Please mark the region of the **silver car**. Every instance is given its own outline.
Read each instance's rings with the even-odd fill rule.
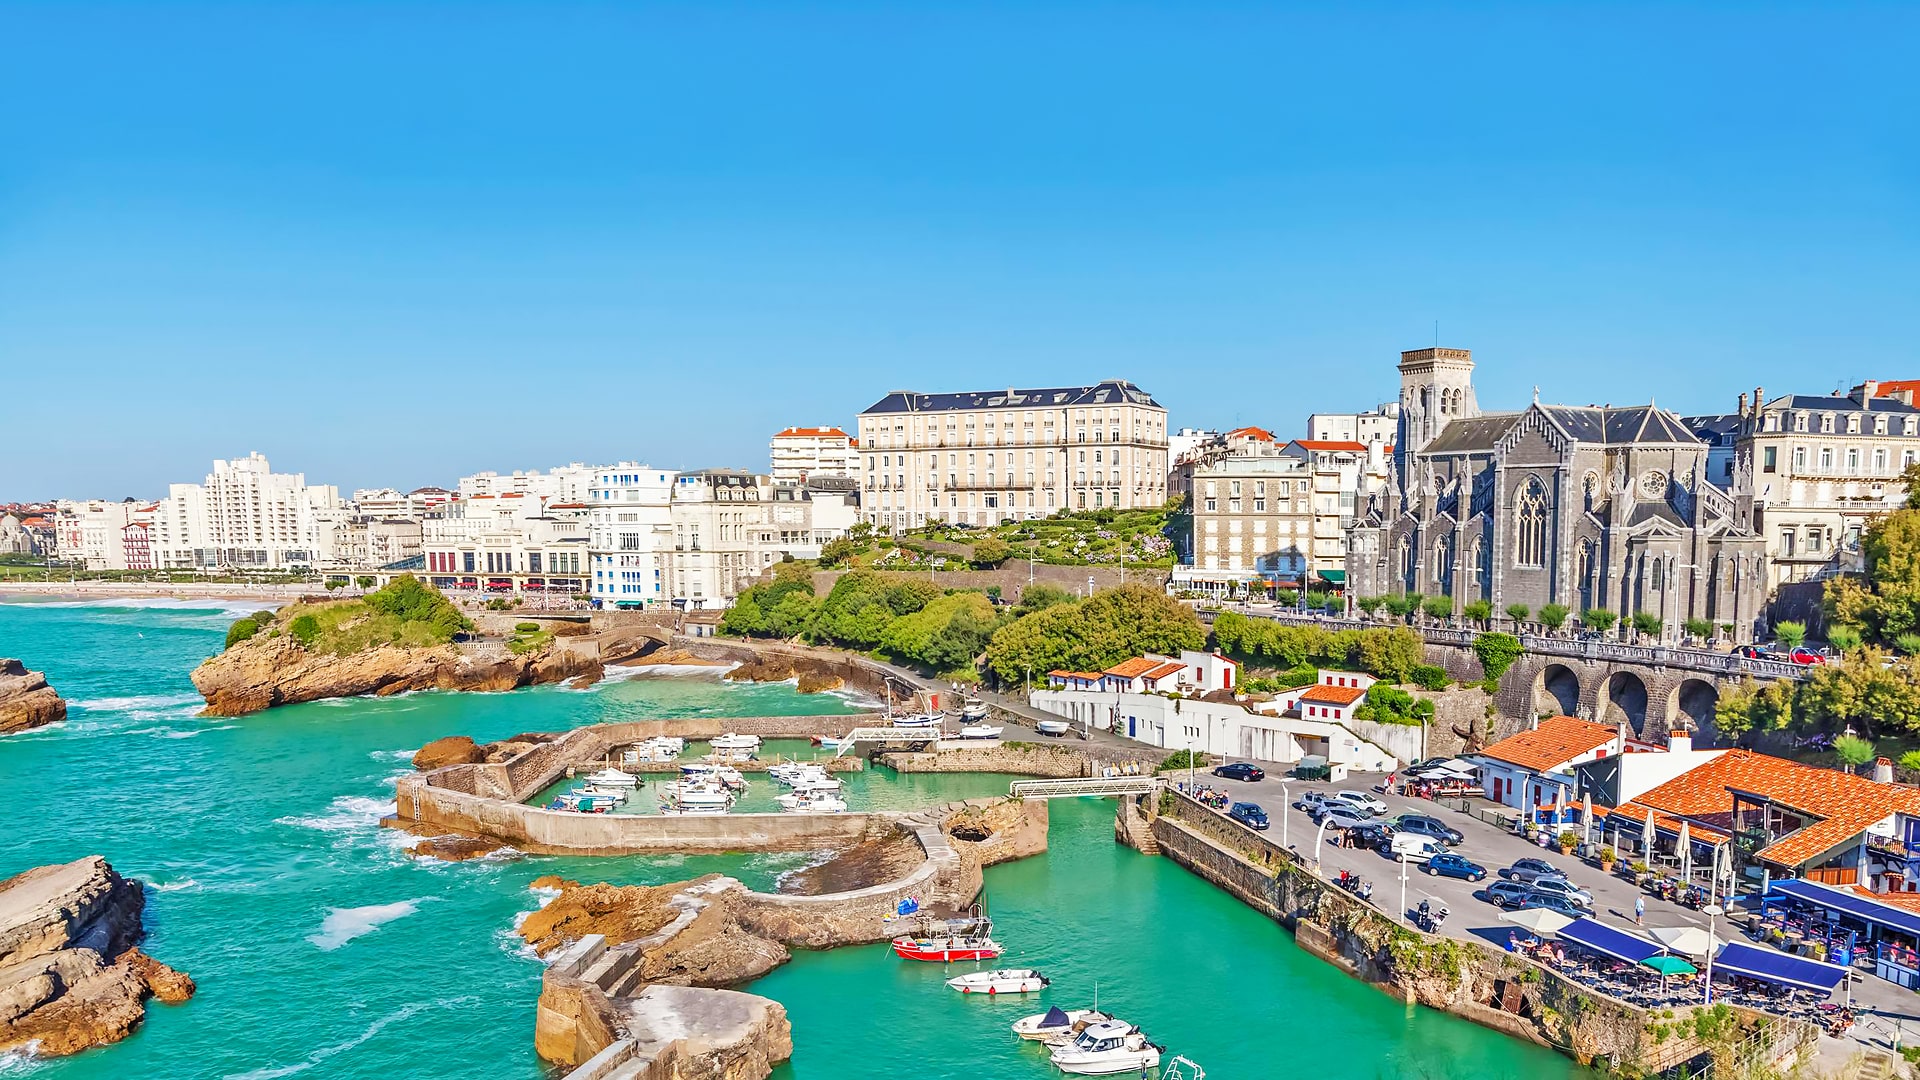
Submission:
[[[1543,876],[1535,879],[1531,884],[1532,888],[1536,893],[1546,896],[1559,897],[1580,908],[1591,910],[1593,905],[1593,898],[1590,892],[1580,888],[1564,878],[1560,877]]]

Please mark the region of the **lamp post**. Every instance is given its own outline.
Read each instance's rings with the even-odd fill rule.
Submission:
[[[1286,780],[1280,780],[1283,791],[1283,818],[1282,841],[1283,849],[1290,850],[1289,837],[1290,812],[1291,808],[1290,785]]]
[[[1703,1004],[1711,1004],[1712,963],[1716,949],[1716,918],[1724,912],[1718,904],[1710,904],[1703,909],[1709,920],[1709,941],[1705,969],[1705,977],[1703,985]]]
[[[1400,894],[1399,917],[1404,926],[1407,922],[1406,888],[1407,882],[1407,859],[1403,856],[1398,856],[1400,867]]]

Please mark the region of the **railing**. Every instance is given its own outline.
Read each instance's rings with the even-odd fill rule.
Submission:
[[[1163,783],[1159,778],[1150,776],[1127,777],[1013,781],[1009,786],[1009,795],[1016,798],[1038,798],[1042,799],[1089,796],[1095,797],[1146,794],[1158,790]]]
[[[1742,657],[1735,654],[1679,647],[1630,645],[1587,638],[1570,638],[1524,633],[1517,635],[1527,652],[1593,661],[1672,667],[1723,675],[1748,675],[1758,678],[1803,680],[1809,677],[1812,669],[1788,662]],[[1312,625],[1330,629],[1367,629],[1401,624],[1286,612],[1264,612],[1237,608],[1240,614],[1296,625]],[[1471,646],[1478,631],[1443,627],[1413,627],[1430,645]],[[1211,622],[1217,611],[1202,609],[1197,613],[1204,621]]]
[[[838,741],[835,757],[842,756],[857,743],[894,744],[925,744],[939,742],[943,737],[939,727],[865,727],[855,728]]]

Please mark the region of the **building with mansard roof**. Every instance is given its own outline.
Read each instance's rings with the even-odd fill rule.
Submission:
[[[1718,486],[1709,475],[1709,447],[1677,416],[1652,404],[1631,407],[1542,405],[1538,400],[1519,412],[1481,413],[1476,401],[1469,350],[1430,348],[1402,353],[1400,424],[1386,486],[1355,519],[1348,541],[1347,573],[1357,596],[1409,593],[1451,596],[1456,613],[1473,600],[1487,600],[1496,614],[1517,603],[1535,612],[1550,602],[1576,613],[1595,608],[1617,612],[1623,623],[1643,610],[1659,616],[1667,640],[1676,639],[1685,620],[1702,619],[1731,628],[1736,640],[1750,640],[1767,595],[1764,540],[1754,531],[1751,488]]]

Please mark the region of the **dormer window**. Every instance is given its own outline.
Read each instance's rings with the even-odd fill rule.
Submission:
[[[1860,432],[1860,418],[1857,414],[1849,415],[1847,422],[1847,433],[1852,434],[1856,434]]]
[[[1910,436],[1916,434],[1916,418],[1911,416],[1903,420],[1902,434]]]
[[[1796,413],[1794,417],[1794,430],[1797,432],[1806,432],[1808,429],[1808,417],[1806,413]]]
[[[1820,418],[1820,431],[1823,433],[1832,433],[1834,430],[1834,416],[1830,414],[1822,414]]]
[[[1876,416],[1874,419],[1874,433],[1877,435],[1885,435],[1887,432],[1887,419],[1883,416]]]

